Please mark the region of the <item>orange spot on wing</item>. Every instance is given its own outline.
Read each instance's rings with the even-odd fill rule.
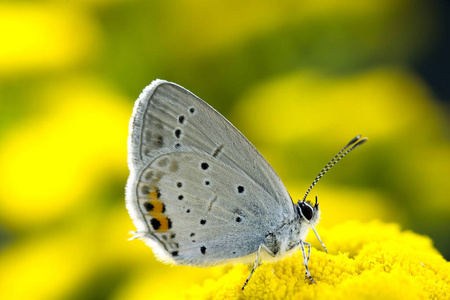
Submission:
[[[155,216],[161,214],[165,211],[165,208],[164,203],[159,200],[150,200],[149,202],[153,207],[153,209],[148,213],[152,216]]]
[[[163,214],[165,211],[165,206],[163,202],[159,199],[160,195],[159,189],[155,186],[151,186],[151,190],[148,197],[151,200],[147,201],[152,205],[152,210],[148,211],[150,216],[155,220],[153,221],[155,225],[154,228],[156,232],[166,232],[172,227],[171,220]]]
[[[158,229],[155,231],[160,232],[165,232],[169,230],[172,227],[171,220],[169,219],[165,216],[161,214],[157,215],[155,215],[152,217],[156,219],[159,221],[160,225]]]

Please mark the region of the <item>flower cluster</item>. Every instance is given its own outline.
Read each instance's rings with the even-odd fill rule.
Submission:
[[[450,264],[433,247],[430,239],[408,231],[402,232],[397,224],[387,224],[376,221],[365,224],[354,221],[335,226],[329,230],[323,230],[322,235],[330,252],[328,253],[312,249],[309,264],[310,271],[317,284],[312,284],[305,276],[301,252],[274,263],[263,263],[256,271],[243,292],[241,287],[249,273],[249,266],[237,265],[224,271],[223,275],[216,280],[206,280],[202,286],[195,286],[188,293],[192,298],[215,299],[332,299],[450,299]]]

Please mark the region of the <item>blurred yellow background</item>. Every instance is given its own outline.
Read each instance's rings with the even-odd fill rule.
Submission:
[[[233,1],[143,1],[103,0],[49,1],[0,1],[0,299],[154,299],[176,297],[193,284],[219,273],[216,267],[208,269],[166,266],[156,261],[150,249],[138,241],[126,241],[134,227],[124,206],[124,189],[128,173],[126,158],[128,123],[135,100],[143,88],[157,77],[181,84],[212,105],[240,129],[275,168],[295,200],[301,198],[318,172],[338,150],[358,133],[370,138],[369,142],[341,162],[319,183],[310,196],[318,195],[322,211],[322,220],[318,230],[349,220],[397,222],[403,227],[431,237],[436,247],[448,260],[450,256],[449,228],[450,224],[450,152],[448,102],[448,50],[443,44],[448,8],[446,1],[392,0],[370,1]]]

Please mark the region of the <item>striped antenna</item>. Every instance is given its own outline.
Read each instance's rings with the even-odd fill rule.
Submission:
[[[312,189],[317,183],[325,174],[328,170],[329,170],[340,160],[350,152],[367,141],[367,138],[362,138],[361,140],[361,135],[359,135],[354,138],[340,151],[335,155],[321,171],[314,180],[308,189],[303,198],[303,201],[305,201],[307,196]]]

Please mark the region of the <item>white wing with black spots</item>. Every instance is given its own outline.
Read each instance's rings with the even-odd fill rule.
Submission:
[[[130,126],[129,149],[129,165],[131,173],[127,185],[127,207],[137,229],[138,236],[151,245],[161,259],[179,264],[202,265],[219,263],[255,252],[264,241],[265,235],[294,217],[293,203],[279,177],[263,157],[239,131],[213,108],[185,89],[173,83],[157,80],[145,89],[137,100]]]

